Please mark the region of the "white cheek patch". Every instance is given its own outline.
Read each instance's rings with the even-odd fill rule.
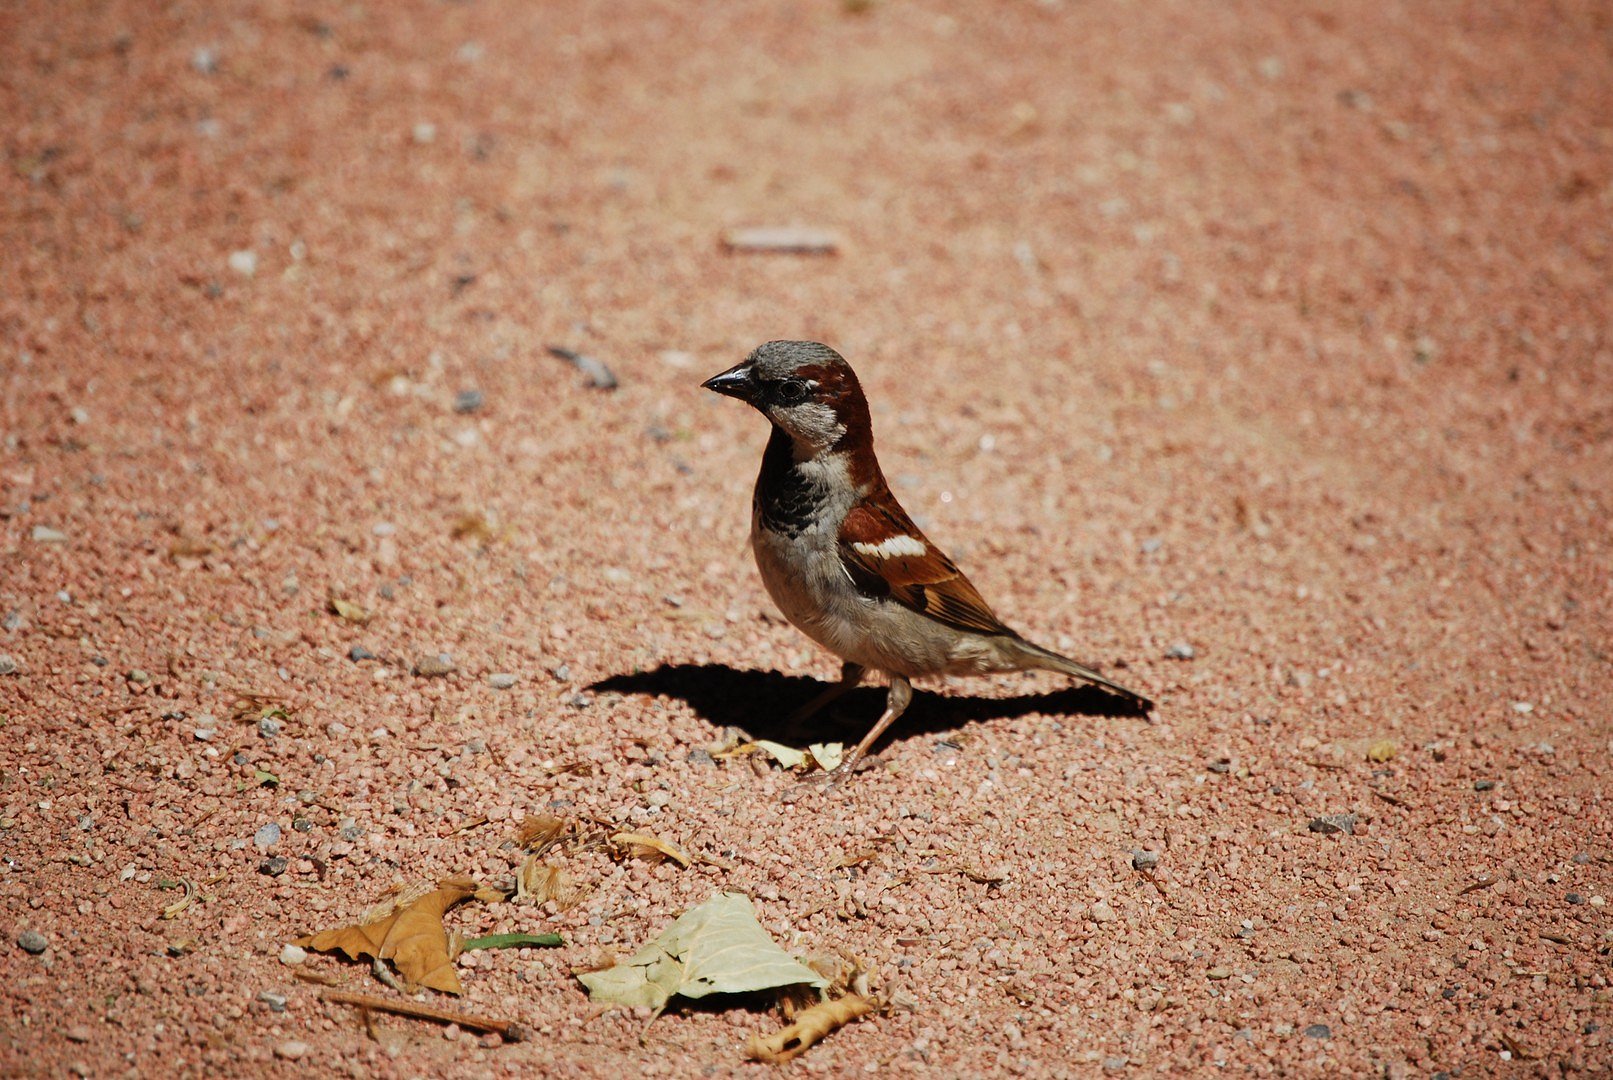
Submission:
[[[854,550],[867,557],[886,559],[902,557],[920,557],[926,554],[926,547],[922,541],[908,535],[895,535],[876,543],[856,542],[851,545]]]
[[[769,417],[791,435],[796,443],[796,457],[798,461],[831,446],[846,432],[832,408],[816,401],[785,407],[776,406],[769,410]]]

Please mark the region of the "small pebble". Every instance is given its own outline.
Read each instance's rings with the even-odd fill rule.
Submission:
[[[489,685],[495,689],[503,690],[508,689],[514,686],[517,680],[516,675],[509,673],[493,673],[488,678]]]
[[[1100,900],[1093,903],[1089,908],[1089,914],[1094,921],[1102,924],[1106,924],[1115,921],[1117,916],[1110,904]]]
[[[286,1011],[288,1000],[285,995],[273,991],[263,990],[257,995],[258,999],[269,1007],[271,1012],[282,1013]]]
[[[50,544],[65,544],[69,539],[64,532],[48,526],[35,525],[30,533],[34,542]]]
[[[292,944],[286,944],[282,949],[279,955],[280,963],[290,966],[302,965],[307,959],[308,954],[305,948]]]
[[[48,938],[37,930],[27,930],[18,935],[17,944],[26,952],[33,955],[42,954],[49,946]]]
[[[126,677],[129,682],[142,685],[151,683],[151,677],[149,673],[142,669],[133,669],[128,672]]]
[[[376,659],[376,655],[362,645],[355,645],[350,648],[348,655],[351,661],[357,662]]]
[[[94,1031],[87,1025],[75,1025],[65,1030],[64,1035],[69,1041],[82,1044],[87,1043],[94,1037]]]
[[[1166,658],[1177,660],[1193,660],[1197,652],[1191,644],[1184,642],[1178,642],[1170,646],[1166,651]]]
[[[261,849],[267,849],[280,841],[282,834],[281,826],[274,822],[269,822],[258,829],[254,836],[254,844]]]
[[[695,748],[688,753],[687,760],[689,764],[703,766],[710,766],[715,764],[715,760],[709,752],[703,748]]]
[[[1320,816],[1311,820],[1309,826],[1310,831],[1325,835],[1343,833],[1354,834],[1358,818],[1352,814],[1330,814]]]
[[[1129,1058],[1122,1056],[1111,1056],[1104,1059],[1102,1063],[1102,1067],[1105,1071],[1112,1072],[1117,1072],[1125,1069],[1129,1063]]]
[[[194,50],[191,57],[191,67],[199,73],[211,75],[218,71],[218,56],[216,50],[211,47],[203,46]]]
[[[476,412],[483,407],[485,400],[483,392],[478,389],[466,389],[458,392],[455,397],[453,405],[453,410],[458,413],[465,414]]]
[[[281,721],[272,717],[262,717],[257,724],[259,736],[265,739],[272,739],[280,734],[283,727]]]
[[[258,263],[258,257],[254,251],[247,249],[233,251],[228,257],[228,264],[231,270],[243,277],[251,277],[255,275]]]
[[[1310,1025],[1303,1029],[1303,1035],[1308,1038],[1317,1039],[1327,1039],[1331,1038],[1331,1030],[1328,1025],[1319,1023]]]
[[[258,872],[267,876],[278,877],[285,873],[289,865],[289,860],[283,856],[272,856],[259,863]]]
[[[422,656],[416,661],[413,669],[415,675],[423,677],[442,677],[452,673],[456,670],[457,666],[449,654],[440,653],[435,655]]]
[[[1473,788],[1476,792],[1481,792],[1493,790],[1496,786],[1496,781],[1487,779],[1483,779],[1474,781]]]
[[[1134,869],[1141,870],[1154,869],[1158,864],[1161,856],[1158,852],[1146,850],[1134,851],[1132,862]]]
[[[16,674],[19,669],[18,665],[14,658],[7,654],[0,654],[0,676]]]
[[[296,1061],[307,1055],[312,1050],[308,1043],[298,1040],[289,1040],[278,1045],[275,1050],[275,1055],[285,1060]]]
[[[1566,902],[1572,905],[1580,905],[1585,903],[1586,899],[1582,894],[1575,892],[1568,892],[1565,897]]]

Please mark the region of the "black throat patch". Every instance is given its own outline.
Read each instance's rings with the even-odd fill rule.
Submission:
[[[813,521],[826,496],[821,484],[804,476],[794,461],[791,437],[775,426],[765,451],[754,494],[754,505],[763,525],[772,531],[793,537],[803,532]]]

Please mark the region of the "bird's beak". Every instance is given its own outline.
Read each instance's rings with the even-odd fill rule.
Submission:
[[[746,402],[751,402],[756,383],[753,376],[753,372],[748,363],[742,363],[702,382],[702,386],[708,390]]]

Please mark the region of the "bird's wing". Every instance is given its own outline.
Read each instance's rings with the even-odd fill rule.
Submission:
[[[954,563],[929,541],[887,492],[880,492],[886,497],[865,499],[849,512],[839,532],[838,547],[842,564],[854,585],[867,596],[892,599],[920,614],[956,628],[986,634],[1010,634],[1014,633],[999,621],[979,593]]]

